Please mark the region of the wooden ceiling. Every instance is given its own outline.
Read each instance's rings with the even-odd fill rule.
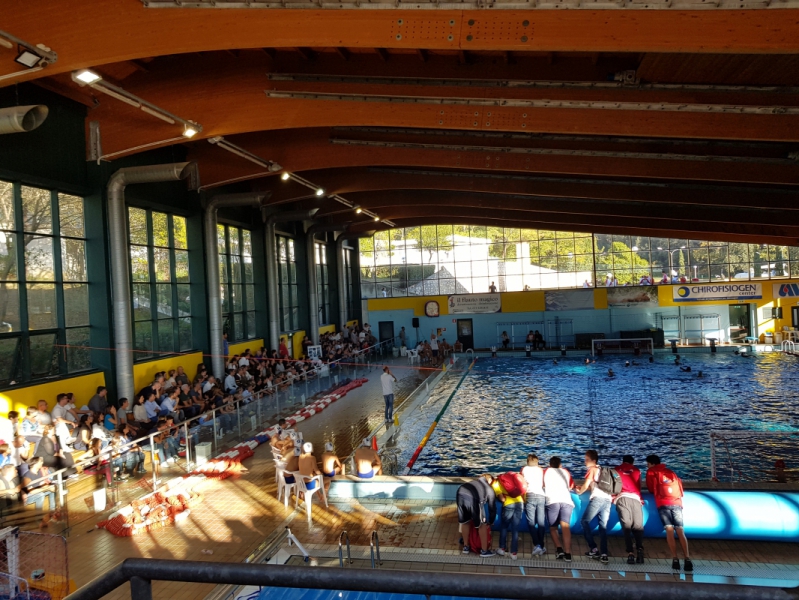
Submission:
[[[316,220],[357,233],[385,227],[332,200],[309,198],[309,190],[207,142],[218,136],[376,214],[400,226],[454,222],[799,245],[799,9],[718,10],[337,10],[145,8],[140,0],[54,0],[44,9],[21,4],[4,16],[3,29],[31,43],[43,43],[58,53],[58,61],[42,70],[0,82],[2,86],[28,80],[87,105],[87,121],[99,124],[103,155],[110,159],[181,142],[199,164],[202,185],[209,190],[237,181],[270,193],[270,203],[289,206],[321,206]],[[174,114],[202,125],[202,132],[189,142],[179,140],[181,130],[114,98],[73,82],[71,72],[91,67],[107,81]],[[12,51],[0,47],[0,76],[19,70]]]

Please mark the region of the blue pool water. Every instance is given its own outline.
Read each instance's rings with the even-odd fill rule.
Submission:
[[[761,432],[797,432],[797,435],[741,440],[717,445],[718,476],[722,480],[766,481],[774,477],[769,471],[777,457],[785,460],[789,469],[799,469],[799,399],[799,358],[774,353],[742,358],[731,353],[705,354],[683,354],[683,364],[691,366],[692,373],[681,372],[670,354],[658,354],[652,364],[646,356],[635,359],[642,364],[624,368],[625,356],[604,357],[588,367],[582,359],[558,358],[558,364],[542,358],[481,358],[464,381],[410,474],[473,476],[482,473],[518,469],[532,451],[545,461],[557,454],[578,478],[582,476],[584,450],[595,447],[607,463],[617,463],[625,453],[633,454],[643,468],[645,455],[656,453],[686,480],[707,480],[711,478],[710,430],[753,430]],[[452,373],[440,386],[424,409],[407,416],[396,443],[402,449],[398,464],[404,466],[458,380]],[[606,376],[609,367],[617,374],[613,378]],[[701,369],[705,378],[696,378]]]

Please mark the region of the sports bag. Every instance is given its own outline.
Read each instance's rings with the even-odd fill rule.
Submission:
[[[521,474],[514,472],[508,472],[501,475],[497,478],[500,484],[506,491],[508,496],[514,498],[524,495],[527,491],[527,485],[526,481]]]
[[[472,553],[480,554],[481,550],[481,542],[478,528],[474,526],[470,527],[470,532],[468,541],[468,545]],[[491,532],[489,530],[489,534],[487,537],[488,545],[487,549],[491,550],[492,540]]]
[[[669,500],[675,501],[680,500],[683,496],[683,489],[681,480],[674,472],[668,469],[663,469],[657,473],[657,480],[655,492],[656,497],[667,504]]]
[[[599,476],[595,486],[600,490],[611,495],[617,495],[622,492],[623,484],[621,476],[614,468],[608,467],[600,467]]]

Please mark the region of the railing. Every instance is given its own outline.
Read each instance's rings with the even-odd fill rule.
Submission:
[[[681,597],[709,600],[797,600],[796,588],[760,587],[741,585],[699,583],[684,581],[605,580],[540,577],[514,577],[483,573],[447,573],[443,572],[355,569],[333,569],[275,565],[207,562],[132,558],[124,561],[98,578],[68,596],[64,600],[97,600],[129,581],[132,600],[152,600],[152,581],[175,581],[193,583],[227,584],[302,589],[410,594],[429,598],[433,596],[484,598],[500,597],[515,600],[546,597],[550,600],[569,600],[580,597],[596,600],[617,600],[621,598],[646,598],[650,600],[670,600]],[[291,598],[290,594],[283,593],[280,597]]]
[[[353,562],[351,558],[351,554],[350,541],[347,530],[341,532],[338,542],[338,548],[339,564],[342,569],[344,566],[343,553],[342,538],[346,538],[347,560],[347,564],[351,565]]]
[[[157,464],[159,453],[164,460],[162,447],[154,438],[163,434],[172,437],[176,436],[186,443],[178,446],[178,450],[185,450],[185,471],[173,475],[178,476],[192,470],[198,461],[198,449],[202,454],[201,459],[207,459],[253,435],[282,416],[290,414],[296,407],[305,406],[308,399],[322,391],[333,388],[344,378],[356,379],[370,372],[374,367],[373,357],[386,355],[391,339],[358,351],[354,359],[334,361],[309,370],[303,379],[296,379],[283,388],[274,387],[272,393],[262,391],[246,404],[242,402],[209,410],[162,431],[153,431],[121,446],[117,450],[123,452],[136,452],[137,445],[152,458],[152,473],[148,486],[154,491],[162,482],[160,478],[163,472]],[[104,510],[86,511],[72,492],[77,484],[99,475],[105,475],[104,489],[111,489],[112,504],[122,503],[122,490],[113,476],[117,469],[125,470],[124,460],[120,465],[109,449],[96,456],[87,457],[75,462],[74,466],[47,473],[47,477],[55,486],[57,505],[49,510],[59,510],[66,519],[60,523],[51,523],[51,532],[66,534],[77,524],[92,518]],[[64,511],[67,495],[80,509],[75,511]],[[76,468],[85,473],[77,478],[68,479],[66,473]],[[87,501],[97,488],[84,495]],[[133,493],[138,494],[142,490],[133,488]],[[84,510],[84,519],[78,516]],[[233,411],[228,412],[231,405],[235,407]],[[132,494],[127,500],[136,499]],[[221,436],[222,428],[227,432]]]
[[[382,566],[383,563],[380,557],[380,552],[379,539],[377,531],[373,530],[370,537],[370,550],[371,568],[376,569],[375,556],[377,557],[377,566]]]
[[[796,343],[791,340],[783,340],[781,343],[781,350],[783,353],[796,354]]]

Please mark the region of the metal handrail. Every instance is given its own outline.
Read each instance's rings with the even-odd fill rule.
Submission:
[[[352,564],[353,562],[351,558],[350,540],[349,539],[348,532],[345,530],[340,534],[338,542],[338,551],[340,567],[344,568],[343,554],[342,541],[342,537],[345,537],[346,539],[347,554],[348,564]]]
[[[380,555],[379,539],[377,531],[373,530],[370,537],[370,546],[371,568],[375,570],[375,553],[377,557],[377,563],[380,567],[383,564]]]
[[[620,598],[645,597],[649,600],[671,600],[676,597],[700,597],[706,600],[798,600],[795,588],[763,587],[744,585],[701,583],[686,581],[598,580],[577,578],[521,577],[482,573],[347,569],[346,573],[332,569],[310,569],[305,566],[295,566],[129,558],[68,596],[64,600],[97,600],[130,581],[131,597],[137,600],[152,600],[152,581],[171,581],[363,592],[388,592],[396,594],[451,596],[477,598],[492,598],[498,595],[512,600],[545,597],[551,600],[564,600],[580,597],[589,597],[593,600],[616,600]]]

